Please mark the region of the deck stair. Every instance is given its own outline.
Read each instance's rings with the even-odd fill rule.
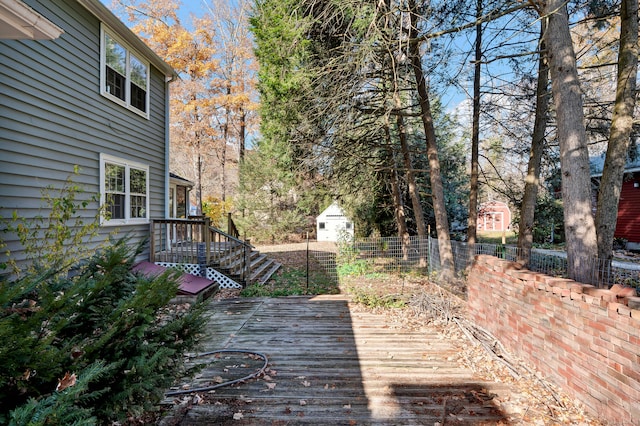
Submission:
[[[248,280],[246,280],[245,286],[249,284],[264,284],[277,272],[282,265],[274,260],[254,249],[252,249],[248,256],[248,261],[250,265],[249,269],[250,273]],[[241,247],[229,254],[229,257],[218,263],[213,263],[211,266],[228,277],[238,282],[242,281],[242,272],[244,265],[244,260],[242,257]]]
[[[189,219],[163,219],[153,220],[151,225],[150,262],[165,265],[192,265],[193,269],[200,270],[199,275],[211,277],[216,276],[221,288],[245,287],[251,283],[265,284],[282,265],[260,253],[247,241],[240,239],[236,231],[225,232],[212,226],[210,220],[206,218]]]
[[[254,251],[252,254],[252,263],[251,270],[252,272],[250,282],[262,285],[264,284],[279,270],[282,265],[274,260],[269,258],[267,255]]]

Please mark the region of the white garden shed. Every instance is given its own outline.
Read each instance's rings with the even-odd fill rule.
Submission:
[[[353,223],[345,215],[341,207],[335,202],[334,202],[318,216],[316,220],[317,224],[317,241],[337,241],[341,233],[346,232],[353,238],[354,232]]]

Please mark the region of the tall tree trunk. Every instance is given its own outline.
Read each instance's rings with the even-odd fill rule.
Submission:
[[[411,199],[417,230],[417,234],[423,242],[427,234],[421,202],[415,178],[411,156],[406,136],[406,131],[403,118],[400,114],[396,118],[404,164],[406,171],[406,175],[408,190]],[[423,268],[427,266],[426,250],[421,249],[422,245],[419,245],[419,266]]]
[[[227,100],[227,104],[225,107],[225,122],[223,128],[223,143],[221,155],[220,159],[221,163],[222,180],[221,185],[221,196],[224,206],[224,201],[226,201],[226,192],[227,188],[226,179],[226,164],[227,148],[229,140],[230,134],[230,130],[231,108],[228,104],[231,96],[232,90],[230,81],[227,81],[226,88]]]
[[[244,161],[246,145],[246,121],[247,115],[244,107],[241,107],[240,112],[241,121],[240,125],[239,144],[239,163],[242,163]]]
[[[196,198],[197,202],[196,209],[196,215],[199,216],[203,214],[202,205],[202,157],[200,151],[200,143],[198,143],[197,151],[196,178]]]
[[[399,183],[399,178],[397,170],[397,164],[394,152],[393,153],[392,141],[388,121],[385,126],[385,132],[387,140],[387,151],[388,157],[391,162],[391,178],[392,194],[398,234],[402,241],[403,258],[406,260],[408,257],[409,241],[410,241],[408,229],[406,223],[406,215]]]
[[[426,229],[422,207],[413,169],[412,160],[406,135],[406,131],[403,118],[400,114],[396,118],[396,119],[404,165],[406,171],[406,175],[408,190],[412,203],[418,236],[422,237],[426,237]]]
[[[220,187],[221,194],[221,198],[223,202],[226,201],[226,193],[227,189],[226,176],[226,164],[227,148],[228,128],[228,124],[224,124],[224,131],[223,144],[221,153],[220,157],[221,169],[221,189]]]
[[[418,33],[417,23],[418,17],[418,12],[415,0],[409,0],[409,8],[411,24],[409,39],[409,54],[416,81],[422,120],[425,134],[427,155],[429,164],[431,189],[441,263],[441,276],[444,280],[453,278],[454,272],[454,263],[449,231],[449,227],[444,197],[444,193],[437,148],[435,131],[431,112],[428,92],[422,66],[419,43],[417,39]]]
[[[475,253],[475,247],[477,236],[478,196],[479,165],[478,162],[479,153],[480,113],[480,85],[482,50],[482,24],[479,22],[476,26],[475,55],[474,72],[473,103],[472,135],[471,146],[471,170],[470,179],[469,208],[468,227],[467,234],[469,267],[472,264]],[[477,0],[476,17],[478,20],[482,15],[483,5],[482,0]]]
[[[617,222],[617,215],[624,170],[633,122],[633,114],[635,106],[636,82],[638,66],[638,0],[622,0],[621,9],[621,27],[618,63],[616,96],[608,145],[598,196],[596,219],[596,223],[598,247],[598,258],[608,261],[612,258],[613,240]]]
[[[411,157],[407,140],[403,117],[399,114],[396,118],[399,134],[399,136],[403,158],[404,166],[406,170],[405,174],[407,180],[408,190],[411,200],[417,229],[417,233],[422,242],[426,236],[426,229],[420,197],[415,179]],[[423,268],[427,266],[426,252],[419,251],[419,266]],[[408,259],[408,254],[411,244],[409,234],[407,231],[405,244],[407,247],[406,259]]]
[[[544,147],[550,94],[549,93],[549,72],[544,35],[547,28],[546,20],[544,17],[541,21],[540,40],[540,52],[536,93],[536,106],[531,148],[521,208],[521,214],[519,226],[518,245],[518,261],[524,266],[529,266],[531,251],[533,244],[533,230],[536,204],[539,185],[540,165]]]
[[[557,131],[560,148],[565,234],[569,277],[582,282],[592,282],[592,263],[597,254],[597,246],[594,219],[592,214],[589,159],[584,119],[582,96],[577,72],[575,55],[569,29],[567,8],[565,0],[547,0],[543,14],[549,18],[547,33],[545,39],[548,48],[552,87],[552,91],[557,119]]]

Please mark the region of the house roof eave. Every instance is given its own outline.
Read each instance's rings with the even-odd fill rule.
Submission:
[[[30,7],[19,0],[0,0],[0,39],[10,39],[53,40],[58,38],[64,31],[59,27],[37,12]]]
[[[640,172],[640,167],[635,167],[631,168],[625,168],[624,171],[625,174],[630,173],[636,173]],[[596,173],[592,173],[591,176],[593,178],[598,178],[602,177],[603,174],[602,171],[600,171]]]
[[[182,177],[170,172],[169,177],[170,175],[170,183],[185,186],[192,188],[196,185],[192,182]]]

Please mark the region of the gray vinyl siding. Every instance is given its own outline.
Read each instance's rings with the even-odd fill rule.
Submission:
[[[26,1],[28,5],[64,30],[63,34],[54,41],[0,40],[0,216],[7,218],[17,211],[19,216],[29,218],[39,215],[47,216],[47,212],[42,211],[42,189],[48,186],[61,188],[69,176],[86,191],[78,198],[87,199],[99,192],[100,182],[99,157],[102,153],[149,165],[149,218],[162,218],[165,214],[165,128],[165,75],[151,65],[149,120],[100,95],[100,21],[73,0]],[[134,241],[148,237],[149,225],[118,226],[121,235],[128,234]],[[11,234],[0,233],[15,257],[20,258],[24,255]],[[99,209],[96,202],[80,214],[85,221],[92,221]],[[100,232],[103,237],[114,231],[115,227],[103,227]],[[73,175],[74,165],[80,168],[79,176]],[[2,264],[5,249],[0,249]]]

